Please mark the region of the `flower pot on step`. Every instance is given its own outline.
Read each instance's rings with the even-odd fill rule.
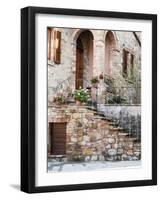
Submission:
[[[77,100],[76,101],[76,105],[79,106],[81,105],[81,101]]]

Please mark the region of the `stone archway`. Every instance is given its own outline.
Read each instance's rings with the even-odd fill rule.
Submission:
[[[108,31],[106,34],[105,39],[105,66],[104,70],[105,74],[111,75],[112,73],[112,69],[114,66],[113,67],[114,56],[114,52],[116,49],[116,40],[114,35],[112,31]]]
[[[75,74],[76,72],[75,81],[75,87],[77,90],[80,86],[83,88],[85,88],[89,86],[90,84],[90,79],[92,78],[93,70],[93,35],[91,31],[89,30],[80,30],[80,34],[78,36],[77,34],[76,45],[76,69]]]

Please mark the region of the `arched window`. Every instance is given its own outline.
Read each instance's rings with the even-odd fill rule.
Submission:
[[[116,43],[114,35],[112,31],[108,31],[105,38],[105,67],[104,72],[107,74],[111,75],[112,68],[114,67],[113,64],[113,52],[116,48]]]
[[[83,88],[84,88],[88,87],[89,83],[89,81],[92,77],[93,69],[93,35],[91,31],[87,30],[80,30],[76,40],[76,70],[75,83],[75,87],[77,90],[80,86]]]

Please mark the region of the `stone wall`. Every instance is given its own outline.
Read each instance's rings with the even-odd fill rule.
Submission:
[[[69,79],[68,86],[69,84],[71,88],[74,92],[75,86],[76,59],[76,41],[79,35],[83,30],[77,29],[59,28],[62,34],[61,41],[61,63],[57,64],[52,61],[48,60],[48,89],[49,101],[55,93],[54,88],[61,84],[62,86],[62,90],[65,90],[67,84],[66,80]],[[115,87],[124,87],[128,86],[128,85],[124,78],[122,74],[123,68],[122,70],[123,60],[123,49],[128,49],[128,51],[132,52],[134,56],[134,64],[133,69],[134,73],[138,80],[140,80],[141,72],[141,49],[137,41],[132,32],[124,31],[112,31],[113,36],[115,41],[115,48],[110,49],[111,53],[110,70],[110,75],[115,78]],[[106,72],[105,56],[106,36],[108,31],[102,30],[89,30],[93,36],[93,58],[92,65],[93,67],[92,72],[92,76],[98,76],[102,72]],[[90,80],[86,80],[91,78],[91,70],[88,69],[89,65],[88,58],[85,58],[85,65],[84,78],[86,82],[90,82]],[[142,34],[137,31],[137,35],[139,36]],[[85,83],[85,88],[87,85]]]
[[[137,105],[129,105],[131,106],[125,105],[99,105],[98,108],[98,110],[103,112],[105,116],[111,119],[112,119],[113,123],[115,126],[119,126],[121,127],[128,132],[130,136],[132,136],[137,137],[140,142],[141,140],[141,106]]]
[[[116,128],[112,126],[110,121],[104,120],[95,112],[88,109],[84,106],[54,106],[54,105],[48,108],[48,123],[61,122],[67,122],[66,143],[66,157],[67,161],[91,161],[101,160],[99,161],[106,160],[140,160],[141,154],[140,143],[135,142],[137,138],[129,138],[128,133],[122,132],[121,128]]]

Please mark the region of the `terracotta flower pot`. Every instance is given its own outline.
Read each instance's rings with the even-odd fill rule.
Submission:
[[[103,79],[104,77],[103,78],[103,74],[102,72],[99,76],[99,79]]]
[[[76,101],[76,105],[79,106],[81,105],[81,101],[77,100]]]

